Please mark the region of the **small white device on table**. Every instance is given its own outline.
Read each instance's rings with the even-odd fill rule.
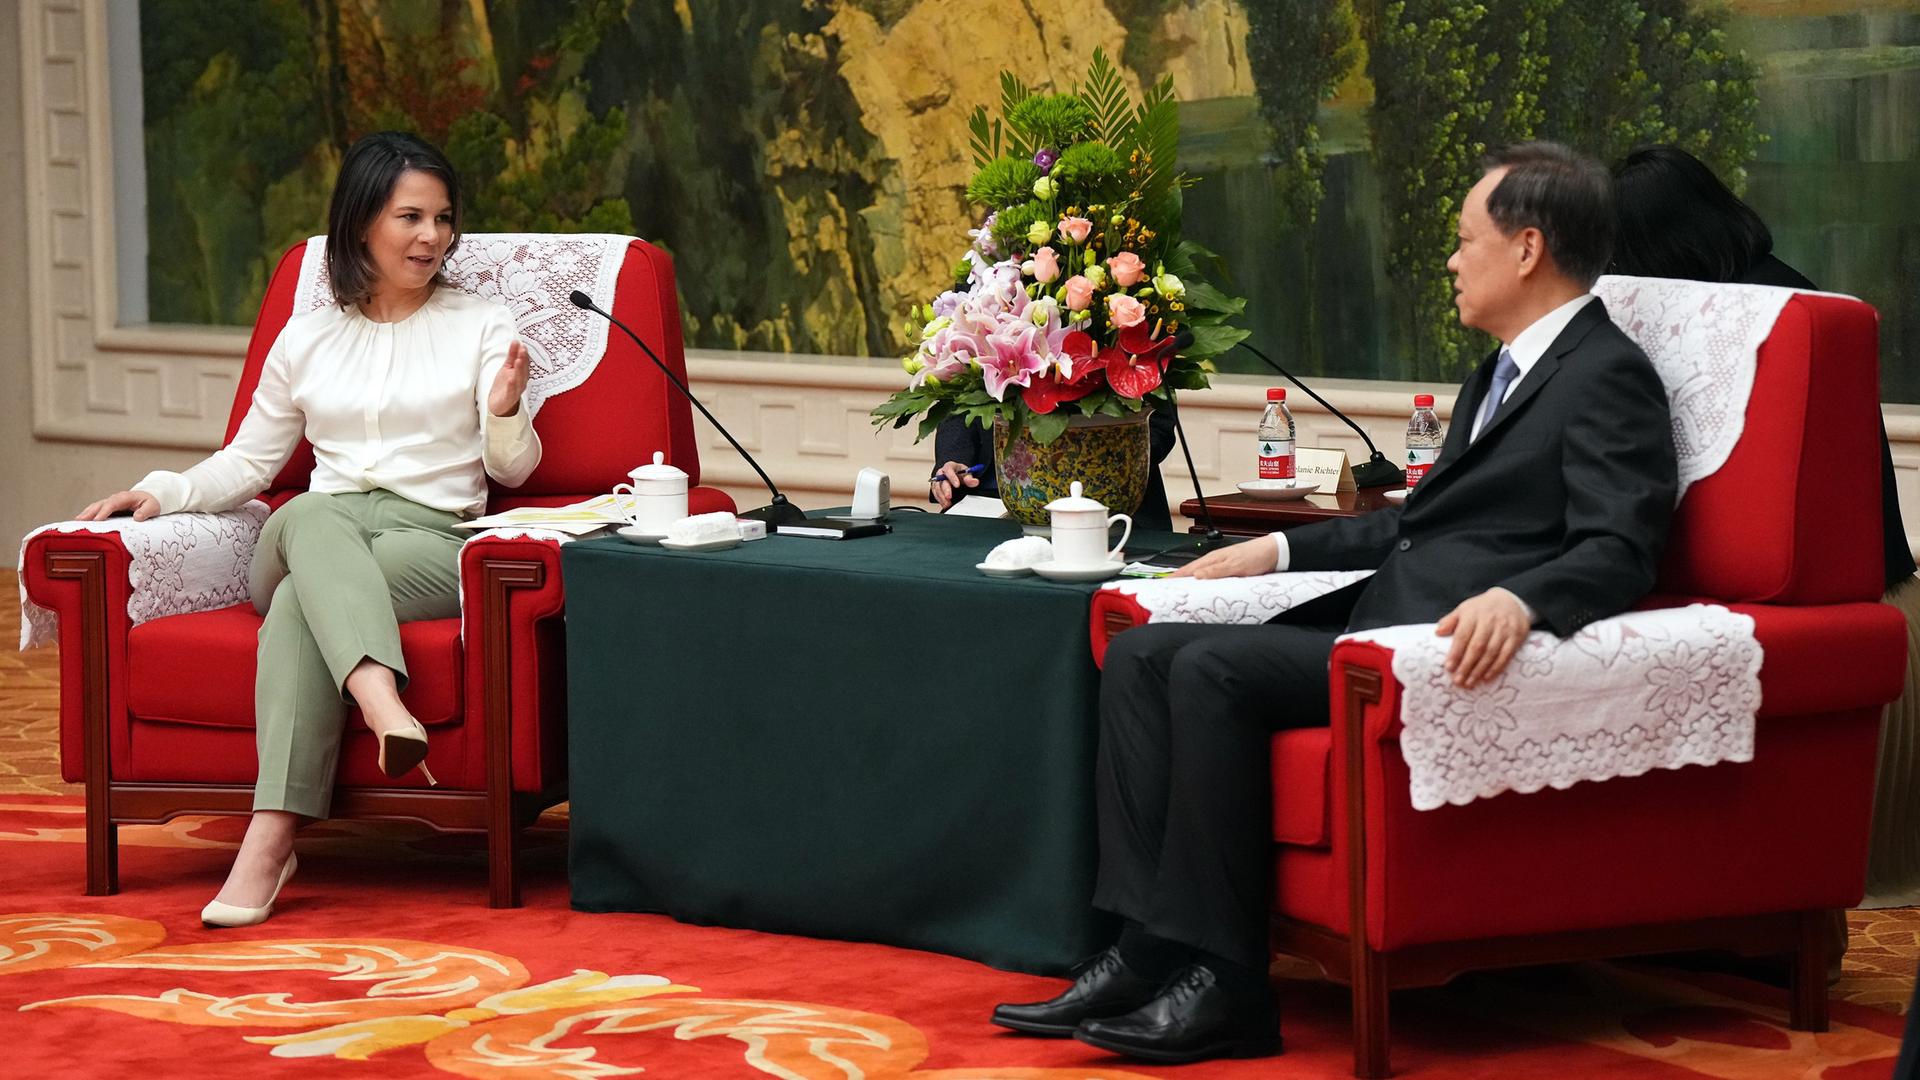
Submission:
[[[885,471],[869,467],[861,470],[857,477],[850,511],[847,516],[855,520],[884,520],[890,512],[890,477]]]

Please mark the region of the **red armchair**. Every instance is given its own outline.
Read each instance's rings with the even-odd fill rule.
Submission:
[[[61,753],[64,779],[85,784],[89,896],[117,892],[117,825],[162,822],[185,813],[247,813],[256,770],[252,704],[258,618],[249,603],[130,625],[129,554],[118,535],[56,528],[33,537],[24,552],[24,585],[31,600],[57,613],[61,658]],[[442,785],[427,789],[417,773],[395,781],[378,772],[373,737],[355,718],[348,721],[333,812],[340,817],[414,819],[449,830],[488,834],[491,907],[518,906],[515,838],[544,808],[565,799],[566,767],[563,589],[557,547],[550,541],[480,537],[461,551],[463,617],[402,625],[402,645],[412,678],[404,698],[431,734],[430,765]],[[698,484],[698,452],[688,404],[630,340],[615,331],[587,382],[546,400],[535,420],[545,451],[536,472],[518,489],[494,489],[490,509],[564,504],[607,491],[659,449]],[[637,332],[684,378],[681,331],[672,263],[664,252],[640,240],[629,241],[616,283],[612,311]],[[266,353],[293,311],[305,244],[283,256],[261,307],[227,428],[230,439],[247,410]],[[262,498],[275,507],[305,488],[313,457],[304,443]],[[545,298],[542,271],[512,282],[518,315],[566,304],[565,287]],[[728,495],[695,485],[688,496],[692,513],[734,509]],[[470,234],[464,245],[484,245],[490,237]]]
[[[1439,984],[1472,969],[1700,948],[1792,956],[1791,1023],[1802,1030],[1825,1030],[1828,912],[1858,903],[1863,890],[1881,708],[1898,694],[1904,669],[1905,621],[1880,596],[1876,315],[1858,300],[1800,294],[1788,302],[1761,348],[1742,438],[1723,467],[1691,487],[1678,509],[1653,608],[1708,600],[1751,615],[1765,655],[1753,761],[1682,769],[1415,811],[1410,805],[1408,767],[1399,750],[1400,694],[1387,648],[1344,642],[1331,655],[1331,727],[1283,732],[1273,739],[1276,948],[1314,961],[1333,979],[1352,986],[1356,1076],[1388,1076],[1388,990]],[[1146,620],[1143,608],[1120,592],[1102,591],[1092,614],[1097,659],[1112,635]]]

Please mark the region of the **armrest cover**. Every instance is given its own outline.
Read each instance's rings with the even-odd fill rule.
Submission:
[[[248,571],[258,538],[269,511],[265,503],[254,501],[234,510],[220,513],[185,513],[162,515],[138,523],[129,517],[97,522],[70,521],[39,527],[24,539],[18,556],[22,594],[22,650],[54,639],[58,609],[51,596],[42,602],[33,585],[46,580],[28,572],[29,563],[43,563],[47,554],[71,548],[73,537],[109,536],[124,557],[127,588],[126,611],[130,627],[164,616],[213,610],[249,600]],[[84,550],[102,550],[89,543]]]

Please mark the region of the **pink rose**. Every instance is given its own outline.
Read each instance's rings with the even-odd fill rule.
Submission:
[[[1048,285],[1059,278],[1060,270],[1056,252],[1049,246],[1043,246],[1035,252],[1032,260],[1034,268],[1033,275],[1037,281]]]
[[[1138,283],[1146,277],[1146,267],[1137,255],[1129,251],[1125,251],[1105,261],[1117,284],[1123,287],[1130,287]]]
[[[1096,287],[1083,275],[1075,275],[1066,281],[1064,286],[1066,307],[1071,311],[1077,312],[1086,310],[1090,305]]]
[[[1091,231],[1092,225],[1090,219],[1069,216],[1062,219],[1060,225],[1060,230],[1076,244],[1084,243]]]
[[[1114,325],[1123,328],[1137,326],[1145,320],[1146,314],[1145,306],[1137,300],[1123,294],[1116,294],[1108,297],[1107,301],[1110,318]]]

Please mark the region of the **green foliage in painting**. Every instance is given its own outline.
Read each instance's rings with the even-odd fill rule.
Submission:
[[[1376,99],[1370,120],[1375,158],[1382,172],[1394,313],[1406,321],[1410,375],[1427,380],[1461,376],[1487,347],[1485,338],[1459,327],[1446,260],[1452,249],[1460,199],[1480,175],[1479,158],[1491,147],[1534,138],[1558,139],[1611,162],[1642,142],[1674,142],[1690,150],[1737,183],[1757,150],[1755,68],[1725,42],[1725,10],[1668,0],[1392,0],[1363,23]]]
[[[333,0],[144,0],[141,18],[150,230],[149,301],[153,321],[250,324],[274,263],[284,248],[323,229],[333,174],[346,147],[363,134],[384,129],[413,130],[444,148],[464,179],[467,231],[578,230],[632,232],[634,222],[609,162],[618,160],[629,122],[620,107],[592,108],[583,62],[625,8],[616,0],[588,0],[570,5],[474,4],[387,4],[375,16],[363,5]]]
[[[1358,60],[1357,26],[1351,0],[1282,1],[1247,6],[1249,25],[1247,48],[1251,64],[1260,74],[1257,90],[1262,116],[1273,129],[1274,146],[1283,154],[1274,171],[1278,214],[1289,223],[1312,223],[1324,194],[1322,175],[1325,164],[1318,121],[1319,109]]]

